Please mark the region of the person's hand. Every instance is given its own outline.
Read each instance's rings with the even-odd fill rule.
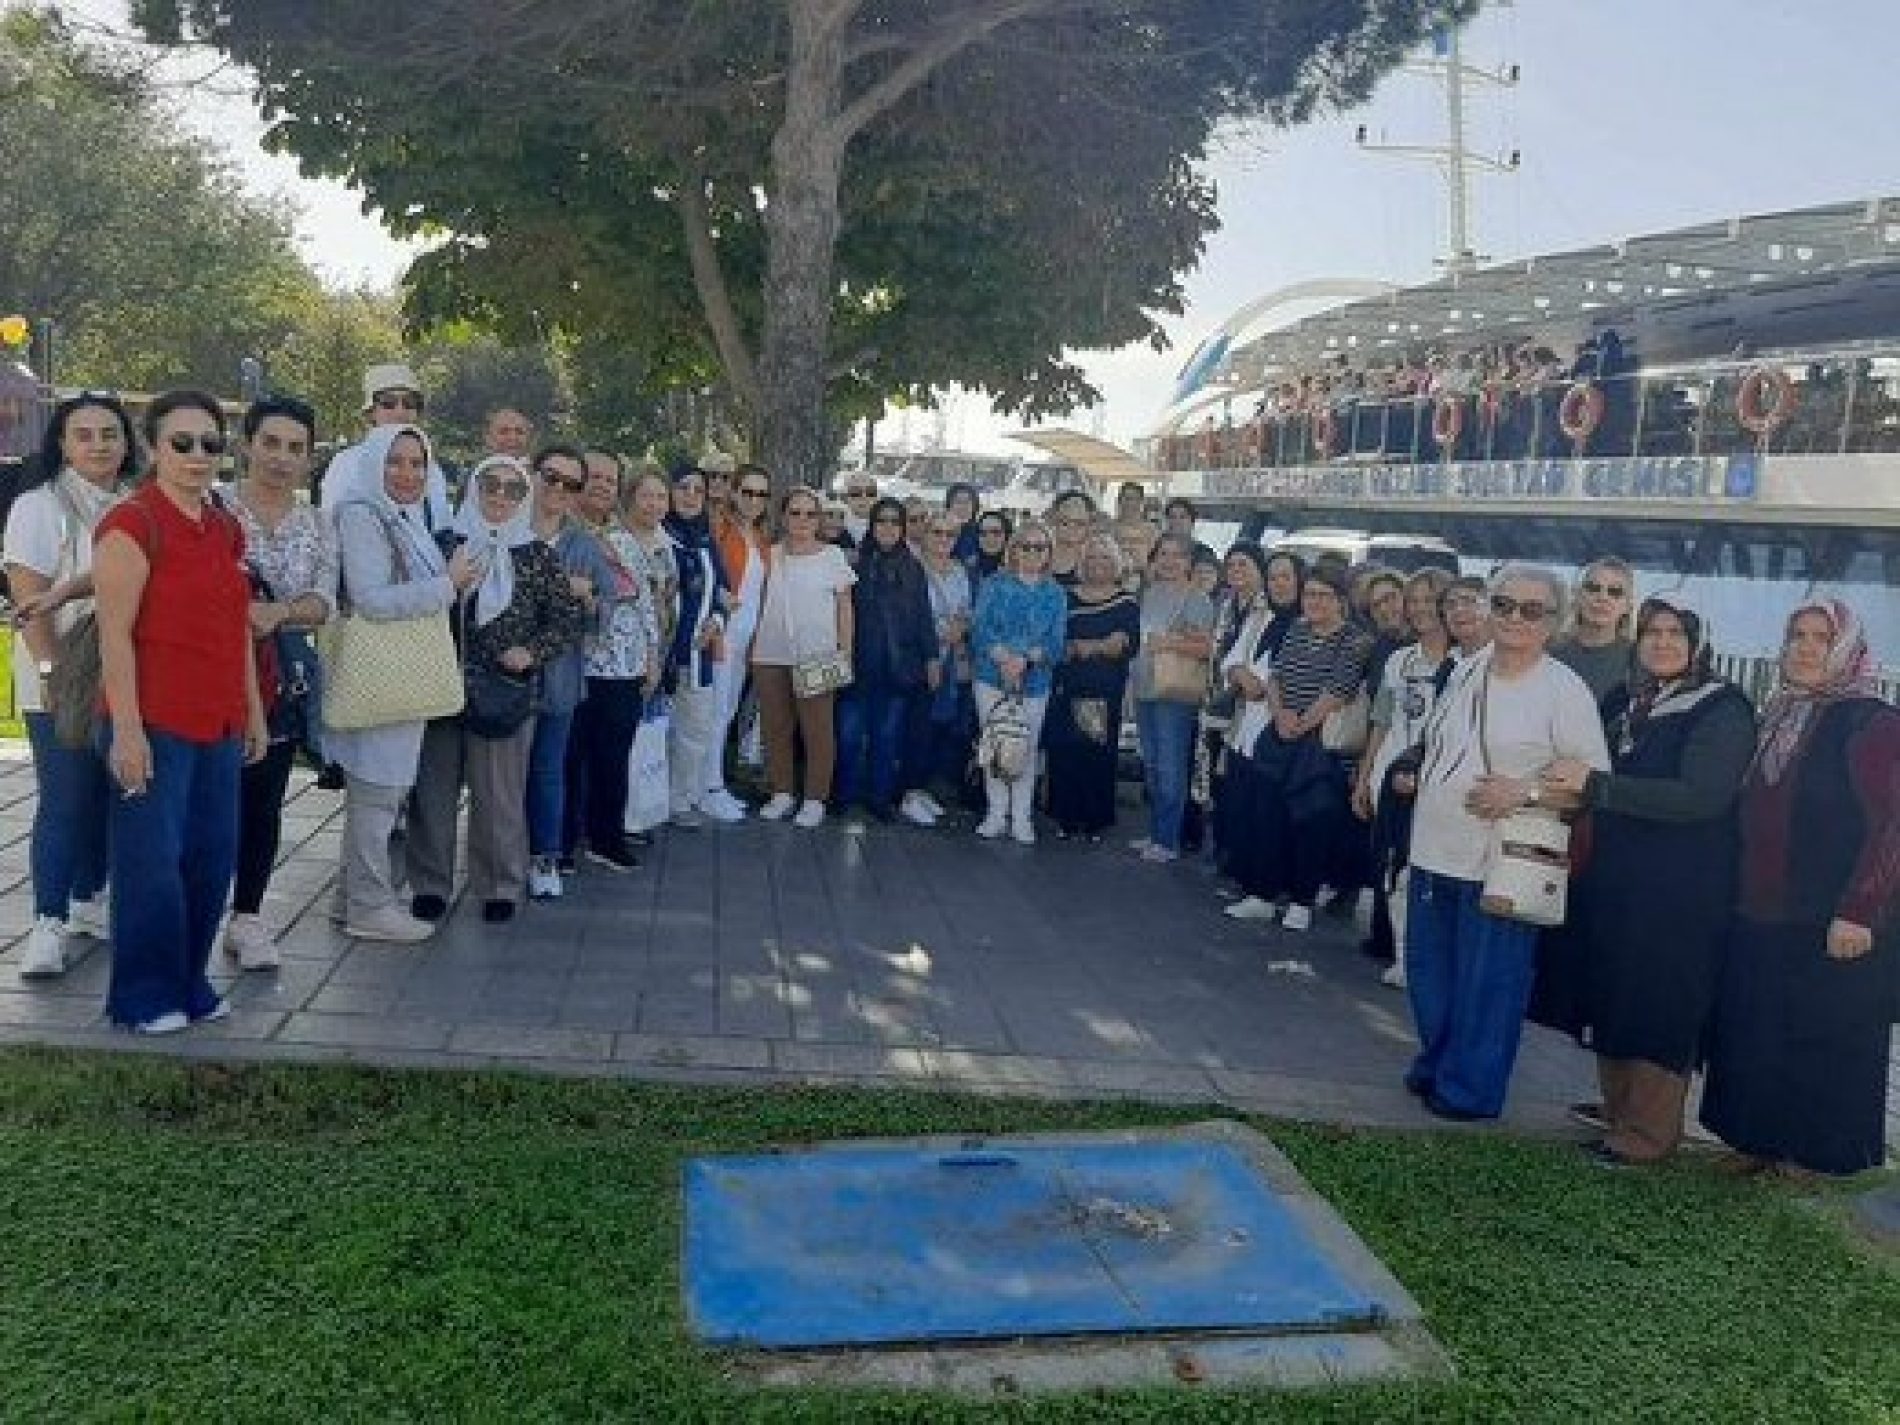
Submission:
[[[267,720],[261,708],[252,712],[247,718],[247,725],[244,737],[243,758],[245,765],[255,765],[268,755],[270,747],[270,736]]]
[[[1540,778],[1544,787],[1550,790],[1578,796],[1582,795],[1591,770],[1588,764],[1579,759],[1566,757],[1557,759],[1544,768]]]
[[[1829,925],[1826,940],[1826,953],[1832,959],[1846,961],[1858,959],[1869,953],[1873,946],[1873,935],[1870,928],[1836,917]]]
[[[480,563],[470,553],[466,544],[457,547],[448,560],[447,575],[458,592],[465,592],[479,582],[483,572]]]
[[[1282,739],[1293,740],[1302,735],[1305,729],[1300,715],[1284,707],[1273,716],[1273,727]]]
[[[518,675],[527,672],[533,665],[533,655],[527,648],[516,646],[504,650],[497,658],[498,664],[508,673]]]
[[[265,601],[253,601],[249,606],[249,621],[254,638],[268,637],[278,631],[289,616],[290,609],[288,605]]]
[[[1353,787],[1351,802],[1352,810],[1360,820],[1370,822],[1373,816],[1374,808],[1369,788],[1361,781]]]
[[[942,668],[940,662],[932,661],[926,665],[926,686],[933,694],[940,689],[942,681]]]
[[[659,690],[662,680],[662,674],[656,662],[650,662],[648,669],[642,679],[643,694],[645,698],[650,700]]]
[[[1016,654],[1007,654],[997,660],[999,670],[1012,687],[1020,684],[1028,665],[1026,657]]]
[[[1483,820],[1499,820],[1516,812],[1529,804],[1533,785],[1529,781],[1487,774],[1479,778],[1465,800],[1466,811]]]
[[[13,619],[15,626],[21,626],[36,618],[50,616],[70,601],[72,594],[70,585],[64,580],[37,594],[29,595],[17,601],[14,608]]]
[[[1241,694],[1251,701],[1257,701],[1265,696],[1266,688],[1265,683],[1256,672],[1249,668],[1237,666],[1229,670],[1229,681]]]
[[[1399,796],[1408,798],[1416,795],[1417,785],[1417,779],[1415,774],[1408,772],[1395,772],[1391,778],[1390,786],[1393,793]]]
[[[591,578],[582,574],[569,574],[568,580],[571,593],[584,602],[591,602],[594,597],[594,584]]]
[[[120,727],[115,723],[108,752],[108,767],[125,797],[143,796],[148,791],[153,771],[152,755],[149,740],[141,726]]]

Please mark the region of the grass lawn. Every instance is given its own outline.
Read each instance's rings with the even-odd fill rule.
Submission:
[[[979,1403],[890,1395],[748,1393],[684,1336],[676,1277],[679,1163],[690,1154],[851,1136],[1114,1127],[1208,1116],[1127,1105],[1066,1105],[843,1090],[721,1090],[535,1078],[292,1068],[233,1069],[34,1050],[0,1055],[0,1419],[675,1421],[1408,1421],[1892,1421],[1900,1418],[1900,1267],[1850,1242],[1832,1217],[1777,1186],[1728,1182],[1693,1164],[1650,1174],[1593,1168],[1568,1146],[1481,1134],[1384,1134],[1273,1125],[1272,1136],[1418,1297],[1460,1372],[1454,1383],[1285,1395],[1170,1392]]]

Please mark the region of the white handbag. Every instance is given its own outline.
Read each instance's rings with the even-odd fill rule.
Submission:
[[[1486,914],[1544,928],[1562,926],[1567,914],[1567,892],[1570,874],[1570,829],[1557,812],[1541,807],[1529,807],[1493,822],[1489,863],[1482,887],[1480,905]],[[1487,665],[1479,692],[1478,729],[1480,758],[1487,776],[1492,772],[1487,736],[1490,671]]]
[[[1321,743],[1325,750],[1346,756],[1356,756],[1364,751],[1369,739],[1370,700],[1362,686],[1350,701],[1327,716],[1321,726]]]
[[[792,655],[791,677],[794,696],[802,700],[840,691],[853,683],[854,675],[851,657],[840,648],[806,655],[800,653],[798,634],[792,616],[792,593],[788,585],[780,606],[788,645]],[[774,548],[772,555],[773,573],[788,577],[781,551]]]

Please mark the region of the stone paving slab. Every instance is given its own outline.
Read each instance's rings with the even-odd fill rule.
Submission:
[[[66,1044],[216,1058],[518,1069],[690,1082],[903,1084],[972,1093],[1218,1103],[1278,1116],[1359,1124],[1438,1127],[1400,1087],[1413,1042],[1404,996],[1382,987],[1345,922],[1323,915],[1308,936],[1228,921],[1205,870],[1145,865],[1118,848],[1046,841],[1034,848],[980,842],[961,829],[859,828],[836,819],[815,834],[761,822],[665,835],[631,876],[583,870],[560,903],[530,905],[508,926],[491,926],[460,904],[436,939],[418,948],[351,942],[327,922],[342,799],[296,777],[267,914],[280,930],[281,971],[241,976],[220,958],[213,970],[235,1007],[232,1020],[154,1044],[111,1031],[99,1019],[110,951],[82,939],[76,964],[59,981],[23,983],[15,975],[31,903],[24,872],[34,781],[22,747],[2,745],[0,762],[0,1042]],[[1563,1106],[1594,1094],[1589,1059],[1567,1039],[1528,1030],[1505,1122],[1532,1131],[1568,1131]]]

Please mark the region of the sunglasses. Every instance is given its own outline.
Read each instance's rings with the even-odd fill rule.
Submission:
[[[172,451],[180,455],[189,455],[195,448],[210,456],[221,456],[228,446],[224,436],[214,433],[173,432],[166,439],[166,443]]]
[[[786,509],[785,514],[787,518],[806,518],[815,519],[820,517],[820,510],[813,508],[795,507]]]
[[[852,500],[876,498],[877,494],[876,489],[869,490],[855,489],[847,491],[847,498]]]
[[[1048,553],[1051,548],[1049,543],[1037,541],[1024,541],[1018,543],[1016,547],[1020,552],[1031,553]]]
[[[1533,600],[1519,600],[1503,595],[1492,595],[1489,601],[1492,614],[1499,619],[1510,619],[1518,616],[1528,623],[1541,623],[1553,612],[1552,607],[1544,602]]]
[[[423,399],[419,394],[404,392],[391,391],[377,393],[373,399],[375,407],[382,410],[408,409],[420,412],[423,407]]]
[[[903,527],[906,521],[901,517],[893,516],[879,516],[873,521],[874,525],[883,526],[894,526]]]
[[[498,481],[485,481],[481,482],[481,492],[486,495],[500,495],[512,500],[524,499],[528,491],[527,482],[518,480]]]
[[[551,468],[544,468],[536,472],[543,483],[549,487],[562,489],[572,493],[578,493],[585,490],[587,482],[586,476],[566,476]]]
[[[1584,580],[1581,586],[1584,593],[1596,595],[1605,595],[1619,598],[1625,596],[1627,590],[1619,585],[1610,585],[1592,580]]]
[[[737,492],[741,497],[765,499],[769,497],[770,490],[765,487],[741,487]]]
[[[1004,538],[1007,532],[1000,527],[979,527],[978,538]]]

